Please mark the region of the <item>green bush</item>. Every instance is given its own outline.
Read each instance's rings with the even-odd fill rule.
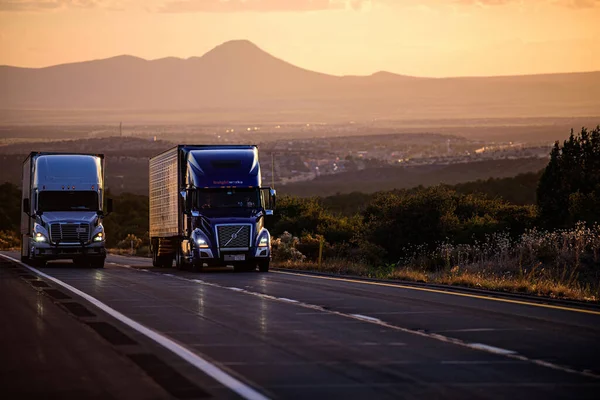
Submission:
[[[384,249],[389,261],[394,262],[405,256],[416,246],[424,246],[431,251],[444,241],[454,243],[473,243],[497,232],[509,231],[516,235],[520,234],[535,221],[535,209],[530,206],[515,206],[498,199],[488,199],[481,195],[460,194],[445,187],[440,186],[413,191],[379,194],[363,213],[364,222],[363,241],[367,241]]]
[[[9,231],[18,232],[20,229],[21,207],[21,192],[18,186],[11,183],[5,183],[0,186],[0,231]]]
[[[272,257],[274,261],[282,262],[291,261],[297,262],[298,261],[305,261],[306,257],[296,248],[299,242],[299,239],[288,232],[285,232],[277,238],[272,241]]]
[[[133,234],[128,234],[124,239],[118,242],[117,247],[121,249],[130,249],[133,247],[134,250],[141,246],[142,242],[142,240],[137,237]]]
[[[21,242],[20,236],[16,233],[12,231],[0,231],[0,250],[8,250],[20,247],[20,240]]]

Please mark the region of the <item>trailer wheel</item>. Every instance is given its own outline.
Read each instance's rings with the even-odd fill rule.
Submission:
[[[152,265],[155,267],[160,267],[161,265],[160,261],[161,261],[158,256],[158,246],[156,245],[154,246],[152,246]]]
[[[173,258],[175,258],[171,255],[166,255],[168,256],[162,256],[158,257],[159,261],[159,266],[163,267],[164,268],[172,268],[173,264]]]

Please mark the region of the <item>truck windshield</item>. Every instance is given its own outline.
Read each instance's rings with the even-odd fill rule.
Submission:
[[[94,191],[41,191],[38,196],[38,210],[46,212],[51,211],[98,211],[98,193]]]
[[[259,192],[255,189],[214,189],[216,190],[204,189],[195,192],[196,201],[195,202],[196,206],[203,209],[210,208],[239,208],[254,209],[260,207],[260,199]]]

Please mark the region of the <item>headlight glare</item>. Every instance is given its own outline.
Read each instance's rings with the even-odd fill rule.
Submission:
[[[261,247],[268,247],[269,241],[269,240],[267,235],[264,235],[260,238],[258,246]]]
[[[46,240],[46,238],[42,233],[38,232],[35,235],[35,241],[38,242],[45,242]]]
[[[202,238],[198,238],[196,241],[196,245],[197,244],[199,248],[208,248],[209,246],[206,240]]]
[[[96,234],[93,239],[94,242],[100,242],[104,240],[104,233],[102,232],[100,232]]]

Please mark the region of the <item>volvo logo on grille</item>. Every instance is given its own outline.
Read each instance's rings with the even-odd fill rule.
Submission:
[[[231,235],[231,239],[236,239],[237,237],[237,233],[235,233]]]

